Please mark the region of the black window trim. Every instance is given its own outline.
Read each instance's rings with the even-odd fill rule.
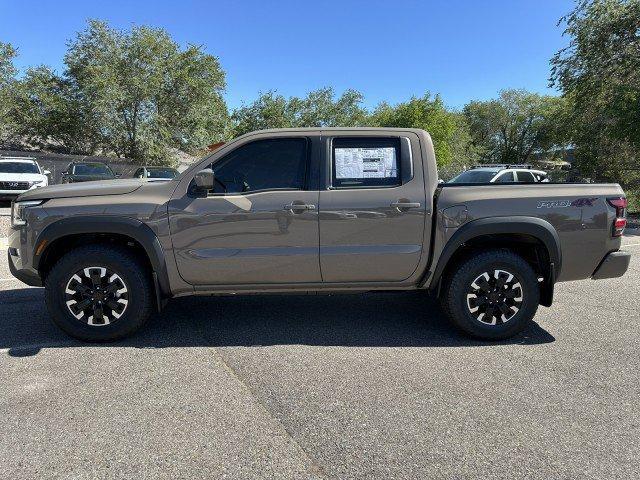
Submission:
[[[219,193],[215,193],[209,192],[205,198],[240,196],[245,196],[258,193],[292,191],[290,192],[313,191],[309,189],[310,178],[311,162],[312,142],[310,137],[304,136],[278,136],[274,137],[259,138],[242,143],[219,158],[211,162],[207,168],[211,168],[216,164],[222,161],[237,150],[253,143],[265,141],[300,139],[305,140],[305,172],[303,186],[302,188],[286,188],[288,187],[253,190],[247,192]],[[188,190],[190,193],[193,180],[192,178]]]
[[[327,180],[327,190],[333,190],[378,189],[392,189],[402,187],[414,177],[413,154],[411,144],[411,140],[407,137],[400,135],[377,135],[357,136],[345,134],[328,137],[328,154],[327,171],[328,175]],[[356,185],[338,186],[334,185],[335,140],[356,140],[360,141],[379,140],[390,140],[397,141],[398,144],[396,148],[397,156],[398,171],[399,183],[392,185]],[[402,156],[403,142],[406,138],[408,145],[408,156],[409,164],[405,165]],[[404,172],[405,167],[409,167],[408,172]]]

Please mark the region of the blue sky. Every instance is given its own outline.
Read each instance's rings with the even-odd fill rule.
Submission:
[[[471,99],[491,99],[502,88],[523,88],[543,93],[555,93],[547,88],[550,57],[567,43],[557,20],[572,9],[573,0],[557,0],[343,1],[184,1],[144,0],[91,2],[84,0],[31,1],[0,0],[0,41],[9,42],[19,48],[18,68],[45,63],[62,72],[66,42],[84,27],[88,18],[100,18],[119,28],[145,24],[165,28],[179,44],[193,43],[204,46],[207,52],[217,56],[227,74],[227,100],[231,108],[252,101],[262,91],[273,89],[285,95],[300,95],[323,86],[333,86],[338,93],[350,87],[361,91],[370,107],[385,99],[394,103],[425,92],[440,93],[447,105],[458,109]]]

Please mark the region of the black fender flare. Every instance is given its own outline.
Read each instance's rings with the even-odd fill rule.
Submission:
[[[171,292],[165,258],[161,244],[156,234],[149,226],[134,218],[117,216],[80,215],[61,219],[49,225],[39,234],[34,244],[33,261],[34,268],[38,270],[41,261],[50,245],[55,241],[66,236],[81,234],[120,234],[131,238],[139,243],[146,252],[153,270],[154,282],[158,293],[165,297],[171,296]]]
[[[562,263],[562,255],[559,236],[555,228],[547,221],[536,217],[518,216],[511,217],[493,217],[474,220],[465,224],[456,231],[446,244],[437,262],[430,284],[434,288],[436,288],[448,263],[458,249],[467,242],[473,239],[484,235],[509,234],[522,234],[529,235],[541,241],[548,251],[551,266],[549,279],[552,285],[560,274]]]

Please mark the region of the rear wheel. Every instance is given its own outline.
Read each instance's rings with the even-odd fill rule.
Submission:
[[[463,261],[458,267],[445,281],[443,295],[441,299],[443,307],[453,324],[466,333],[481,339],[495,340],[508,338],[522,331],[533,318],[538,308],[540,292],[537,277],[529,264],[519,256],[508,250],[491,250],[473,256]]]
[[[86,341],[110,341],[127,336],[141,327],[151,314],[153,307],[153,290],[148,271],[132,253],[123,248],[109,245],[88,245],[73,250],[65,255],[54,265],[45,282],[47,307],[54,323],[71,336]]]

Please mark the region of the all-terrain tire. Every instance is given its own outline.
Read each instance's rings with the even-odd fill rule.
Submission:
[[[105,244],[94,244],[75,248],[60,258],[52,268],[46,278],[45,285],[45,297],[47,308],[54,323],[72,337],[89,342],[100,342],[113,341],[130,335],[142,327],[153,312],[155,303],[154,290],[150,273],[133,253],[120,246]],[[80,307],[88,302],[89,306],[83,311]],[[100,311],[94,311],[98,303]]]
[[[492,249],[466,258],[445,278],[440,300],[444,311],[454,325],[468,335],[485,340],[499,340],[509,338],[523,331],[533,319],[539,305],[540,291],[538,280],[534,270],[522,257],[507,249]]]

